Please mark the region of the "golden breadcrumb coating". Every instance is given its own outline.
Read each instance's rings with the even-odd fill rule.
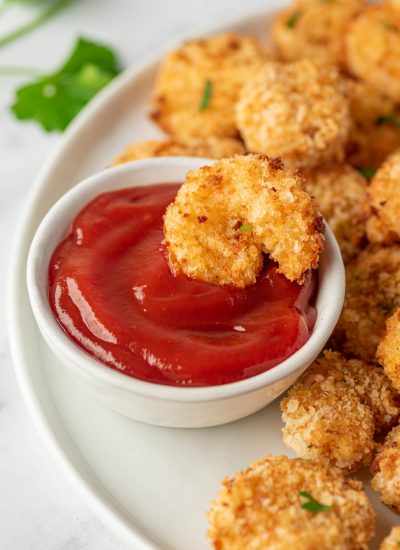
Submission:
[[[346,37],[346,55],[348,68],[352,74],[369,84],[378,91],[391,97],[395,100],[400,100],[400,17],[398,11],[387,5],[379,5],[366,7],[362,12],[351,24]]]
[[[400,309],[398,309],[388,318],[386,325],[386,330],[381,340],[377,349],[377,360],[383,367],[394,388],[400,393]]]
[[[268,62],[243,85],[236,111],[236,122],[246,146],[250,151],[264,153],[270,156],[280,156],[288,166],[299,167],[310,167],[336,160],[340,161],[343,157],[345,144],[350,126],[349,106],[345,84],[334,67],[318,65],[310,60],[303,60],[286,64],[275,62]]]
[[[370,216],[367,222],[367,231],[368,237],[371,242],[389,244],[400,240],[400,149],[387,159],[372,180],[369,189],[368,205]]]
[[[375,530],[375,513],[359,481],[345,479],[339,470],[316,462],[291,459],[284,456],[266,456],[232,478],[225,478],[219,492],[208,513],[210,525],[208,534],[215,550],[330,550],[334,549],[351,550],[366,550]],[[308,502],[310,496],[319,503],[329,508],[314,512],[301,507]],[[306,493],[305,497],[301,496],[302,491]]]
[[[339,363],[350,379],[345,358],[339,354],[326,352],[324,356],[316,361],[300,378],[281,402],[282,417],[285,425],[282,431],[285,444],[292,449],[301,457],[323,461],[349,472],[354,471],[370,462],[376,445],[373,440],[375,429],[374,416],[370,406],[360,395],[356,388],[356,381],[352,380],[353,384],[348,384],[344,373],[336,367]]]
[[[175,140],[151,140],[133,143],[127,146],[123,152],[113,160],[112,166],[121,164],[132,161],[154,157],[179,156],[187,156],[211,158],[223,158],[246,152],[243,145],[238,139],[212,136],[207,138],[201,139],[192,138],[182,143]]]
[[[389,534],[382,542],[380,546],[380,550],[399,550],[400,546],[400,526],[397,526],[392,528]]]
[[[338,164],[315,169],[304,169],[302,173],[306,182],[306,190],[315,197],[320,207],[322,214],[334,233],[341,250],[344,262],[348,263],[361,249],[365,242],[365,210],[364,205],[367,194],[367,183],[364,177],[350,166],[345,164]]]
[[[383,503],[394,508],[398,512],[400,512],[400,425],[391,430],[386,437],[384,442],[376,456],[371,466],[371,471],[373,475],[371,482],[372,488],[379,493],[380,498]]]
[[[382,94],[363,81],[349,81],[350,108],[352,121],[348,142],[346,148],[348,162],[354,166],[368,168],[378,168],[387,157],[400,147],[400,128],[395,121],[400,120],[400,105],[391,98]]]
[[[281,159],[272,159],[259,155],[239,155],[187,173],[185,184],[178,191],[175,201],[168,206],[164,219],[164,232],[171,267],[174,272],[182,272],[190,277],[215,284],[243,287],[254,283],[263,265],[263,253],[269,254],[271,258],[279,264],[279,269],[288,279],[302,281],[307,270],[316,268],[324,245],[324,225],[315,202],[304,189],[302,180],[294,170],[284,169]]]
[[[385,329],[385,323],[387,318],[395,308],[400,306],[400,247],[396,246],[387,247],[370,246],[363,250],[346,268],[346,294],[342,313],[332,338],[333,347],[342,351],[348,356],[358,357],[368,362],[373,362],[379,341]]]
[[[182,140],[188,137],[207,137],[212,135],[236,137],[238,133],[234,119],[234,108],[241,87],[256,69],[260,67],[268,56],[263,46],[254,38],[242,36],[230,32],[208,38],[186,42],[168,55],[160,67],[152,100],[152,119],[169,134]],[[204,94],[209,94],[209,99],[206,106],[202,105]]]
[[[344,37],[351,21],[363,5],[363,0],[336,0],[332,2],[321,2],[321,0],[306,0],[292,3],[290,7],[279,12],[272,25],[271,32],[278,56],[283,60],[292,61],[304,58],[309,58],[322,63],[344,65]]]

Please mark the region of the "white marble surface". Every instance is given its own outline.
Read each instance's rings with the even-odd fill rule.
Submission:
[[[46,452],[33,427],[19,393],[14,374],[7,341],[5,309],[6,295],[6,279],[13,236],[24,204],[24,200],[41,165],[62,137],[56,134],[45,134],[34,124],[17,122],[8,111],[15,88],[23,79],[0,76],[0,256],[0,418],[0,550],[119,550],[124,548],[87,509],[70,488]],[[0,49],[0,67],[7,65],[34,67],[45,71],[57,66],[79,34],[110,43],[119,51],[125,67],[159,44],[209,19],[222,18],[229,14],[251,12],[268,4],[268,0],[185,0],[77,0],[74,4],[40,30],[10,46]],[[0,35],[35,9],[16,6],[0,17]]]

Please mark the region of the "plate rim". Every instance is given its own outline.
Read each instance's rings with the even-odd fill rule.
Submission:
[[[173,40],[166,41],[131,65],[118,76],[89,103],[70,125],[48,159],[39,170],[24,204],[13,241],[7,278],[6,316],[7,332],[11,358],[17,381],[24,403],[35,428],[47,451],[61,471],[66,480],[88,508],[122,543],[136,550],[166,550],[166,545],[161,546],[153,539],[121,513],[121,509],[116,507],[111,497],[96,489],[82,471],[81,467],[60,442],[51,422],[47,418],[46,409],[35,390],[23,343],[24,339],[19,329],[19,310],[24,301],[24,293],[20,293],[21,277],[24,290],[26,292],[26,279],[25,275],[27,258],[26,243],[32,240],[27,231],[30,221],[30,216],[44,183],[53,169],[59,162],[68,146],[80,132],[84,131],[103,104],[112,100],[113,96],[158,62],[172,48],[186,38],[226,31],[235,26],[248,25],[261,19],[266,19],[277,9],[279,2],[275,2],[250,10],[244,9],[232,16],[222,14],[219,22],[196,25],[176,35]],[[63,437],[69,439],[68,434],[64,428]]]

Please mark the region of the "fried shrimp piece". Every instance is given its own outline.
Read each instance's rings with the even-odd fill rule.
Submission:
[[[197,139],[193,138],[182,143],[175,140],[151,140],[139,142],[128,145],[124,151],[112,162],[113,166],[136,160],[154,157],[177,156],[189,156],[211,158],[222,158],[244,153],[245,151],[244,147],[240,141],[234,138],[214,137],[213,136],[203,139]]]
[[[383,367],[394,388],[400,393],[400,309],[398,309],[388,318],[386,325],[386,330],[382,339],[379,344],[377,351],[377,360]]]
[[[385,504],[392,507],[398,512],[400,512],[400,425],[391,430],[385,439],[384,443],[377,454],[371,466],[371,471],[373,475],[371,482],[372,488],[379,493],[381,501]]]
[[[400,118],[400,105],[391,98],[378,92],[367,83],[360,81],[349,81],[350,108],[352,121],[349,137],[346,148],[348,162],[354,166],[364,168],[378,168],[387,157],[400,147],[400,128],[397,122]]]
[[[380,550],[398,550],[400,546],[400,526],[397,526],[392,528],[389,534],[382,542],[380,546]]]
[[[287,397],[281,401],[282,418],[285,424],[283,431],[283,438],[286,445],[294,450],[300,457],[313,459],[329,463],[346,471],[351,472],[370,462],[376,445],[373,440],[375,428],[374,416],[370,406],[362,398],[356,388],[356,381],[352,378],[352,385],[346,382],[346,375],[337,368],[338,363],[351,379],[345,358],[339,354],[326,352],[324,356],[315,362],[289,391]]]
[[[258,550],[330,550],[334,548],[345,550],[366,550],[375,530],[375,513],[359,481],[345,479],[339,470],[316,462],[291,459],[284,456],[266,456],[232,478],[225,478],[222,482],[222,486],[207,515],[210,523],[208,534],[215,550],[241,550],[245,549]]]
[[[367,183],[364,177],[350,166],[345,164],[339,164],[315,169],[304,169],[302,173],[306,182],[306,190],[315,197],[320,207],[322,214],[330,226],[335,235],[341,250],[344,262],[348,263],[360,250],[365,240],[365,210],[364,205],[367,195]]]
[[[184,43],[166,57],[160,68],[152,100],[152,119],[170,135],[183,140],[189,137],[207,137],[212,135],[236,137],[238,133],[234,120],[234,108],[241,87],[255,70],[267,59],[268,55],[262,44],[254,38],[227,33],[212,37]]]
[[[367,231],[368,237],[371,242],[389,244],[400,240],[400,150],[388,158],[376,174],[372,180],[369,189],[369,193],[368,204],[370,216],[367,223]]]
[[[190,277],[215,284],[243,287],[254,283],[263,265],[263,253],[269,254],[271,258],[279,264],[279,271],[291,280],[302,281],[306,271],[317,267],[324,243],[324,225],[315,202],[304,189],[302,180],[294,170],[284,169],[281,159],[272,159],[259,155],[245,155],[222,160],[212,165],[188,172],[184,185],[179,189],[175,201],[168,206],[164,219],[164,233],[169,255],[170,266],[175,273],[182,272]]]
[[[385,329],[386,318],[395,308],[400,306],[400,247],[396,246],[385,247],[375,246],[369,246],[364,250],[346,267],[346,292],[343,310],[337,326],[333,334],[332,343],[334,348],[343,351],[346,355],[360,358],[368,362],[373,362],[378,344]]]
[[[269,62],[249,79],[242,89],[236,111],[237,124],[248,150],[274,156],[280,156],[288,166],[299,167],[310,167],[336,160],[340,161],[344,153],[344,147],[350,126],[350,119],[348,99],[345,94],[346,86],[334,67],[318,65],[308,59],[286,64],[274,62]]]
[[[292,61],[304,58],[309,58],[324,63],[340,65],[344,65],[344,37],[351,21],[363,5],[363,0],[336,0],[332,2],[321,2],[321,0],[301,0],[294,3],[288,8],[279,12],[272,25],[271,32],[277,53],[280,58],[287,61]]]
[[[379,5],[366,7],[359,16],[352,22],[346,37],[346,55],[348,68],[353,75],[364,81],[383,94],[387,94],[395,100],[400,100],[400,19],[399,12],[387,5]]]

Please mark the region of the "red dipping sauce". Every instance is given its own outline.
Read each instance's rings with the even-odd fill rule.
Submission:
[[[266,258],[264,268],[255,285],[242,289],[213,285],[192,280],[183,275],[175,277],[170,273],[163,241],[163,215],[168,204],[174,200],[179,184],[162,184],[121,190],[100,195],[85,207],[74,220],[70,234],[59,244],[52,257],[49,268],[49,298],[54,315],[65,332],[78,346],[103,363],[129,376],[150,382],[178,386],[212,386],[241,380],[268,370],[288,358],[308,340],[316,319],[316,311],[312,304],[316,285],[315,274],[310,273],[302,286],[291,282],[277,272],[276,265]]]

